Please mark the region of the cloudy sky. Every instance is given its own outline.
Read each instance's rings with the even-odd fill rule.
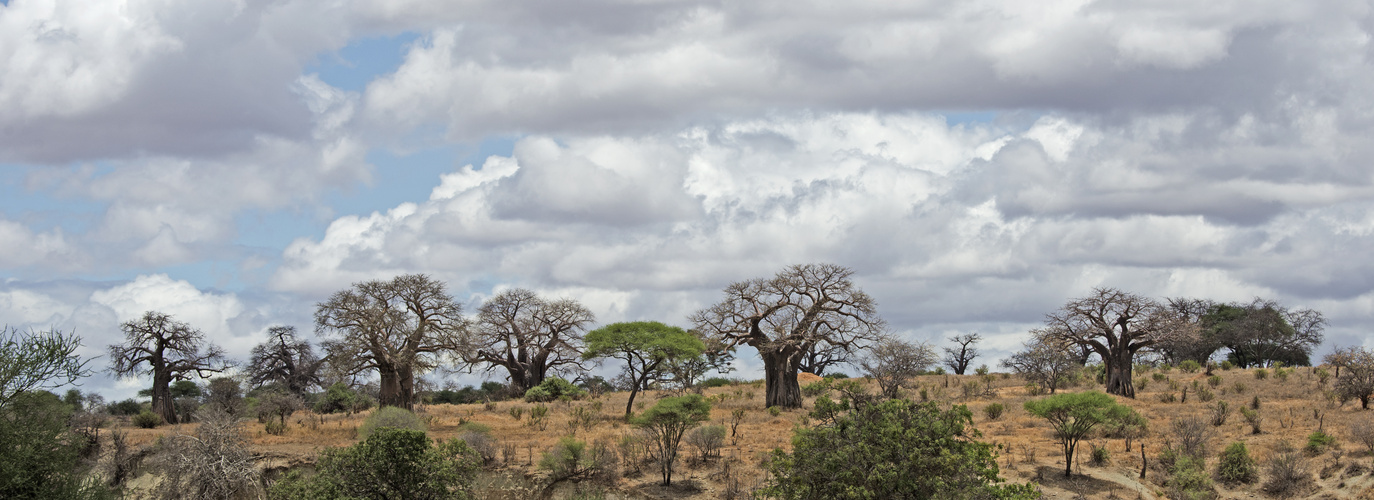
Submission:
[[[494,290],[513,285],[580,300],[604,323],[645,318],[684,325],[687,314],[712,302],[729,281],[768,275],[791,263],[830,262],[852,267],[896,333],[938,343],[953,333],[983,332],[988,364],[1015,349],[1046,312],[1101,285],[1155,297],[1189,296],[1231,301],[1261,296],[1323,311],[1331,322],[1321,351],[1366,342],[1374,321],[1374,62],[1371,1],[1251,2],[1131,1],[799,2],[376,0],[0,0],[0,322],[19,328],[75,330],[93,357],[119,338],[118,323],[157,309],[193,324],[241,360],[275,323],[310,331],[314,303],[356,281],[422,271],[445,281],[470,311]],[[122,399],[148,383],[98,375],[85,387]]]

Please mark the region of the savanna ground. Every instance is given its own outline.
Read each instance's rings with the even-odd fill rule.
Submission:
[[[1219,498],[1277,497],[1262,490],[1265,461],[1287,446],[1303,448],[1309,435],[1320,428],[1336,438],[1335,446],[1307,455],[1312,481],[1281,498],[1374,498],[1374,455],[1350,434],[1351,424],[1374,419],[1374,411],[1361,410],[1357,400],[1343,405],[1328,395],[1331,381],[1322,384],[1313,368],[1297,367],[1283,377],[1256,377],[1256,370],[1215,370],[1219,383],[1202,372],[1136,370],[1137,398],[1117,398],[1149,420],[1149,430],[1127,450],[1124,439],[1091,438],[1079,445],[1073,477],[1065,478],[1062,451],[1047,422],[1026,413],[1021,404],[1033,398],[1020,377],[1004,375],[929,375],[915,378],[905,396],[969,406],[982,441],[998,445],[1000,476],[1013,482],[1037,482],[1047,498],[1167,498],[1167,473],[1157,462],[1166,443],[1177,442],[1170,422],[1191,415],[1208,422],[1208,472],[1215,470],[1218,453],[1231,442],[1244,441],[1261,466],[1258,483],[1231,487],[1215,481]],[[637,431],[622,419],[628,393],[612,393],[579,401],[546,403],[548,414],[541,425],[530,420],[530,409],[539,405],[518,400],[482,404],[417,406],[417,414],[429,423],[430,436],[439,440],[460,436],[472,421],[488,427],[496,441],[497,459],[480,481],[479,498],[525,498],[535,496],[547,481],[538,466],[541,454],[570,434],[591,444],[601,439],[612,444]],[[815,398],[807,396],[803,409],[774,413],[763,406],[764,390],[761,381],[704,389],[713,406],[710,424],[724,425],[728,431],[719,458],[702,459],[684,442],[672,487],[660,487],[657,467],[647,463],[638,471],[622,466],[621,477],[613,485],[582,486],[582,490],[602,491],[610,498],[744,498],[765,480],[762,464],[770,449],[789,449],[794,427],[812,425],[808,414]],[[289,419],[286,433],[272,436],[255,420],[244,421],[252,447],[269,479],[287,469],[310,466],[321,449],[357,443],[357,430],[367,413],[320,415],[300,411]],[[163,434],[193,431],[195,424],[142,429],[119,423],[132,448],[150,446]],[[1262,433],[1256,435],[1237,410],[1259,396]],[[1210,425],[1215,402],[1226,401],[1232,409],[1223,426]],[[1089,443],[1108,449],[1111,460],[1102,466],[1091,464]],[[652,392],[637,397],[637,412],[672,392]],[[155,479],[148,475],[131,480],[129,492],[134,498]],[[1005,406],[1005,414],[991,420],[983,409],[994,402]],[[1060,391],[1100,390],[1100,384],[1086,382]],[[733,437],[729,432],[735,410],[745,410]],[[575,413],[594,412],[594,418],[574,426]],[[572,484],[559,487],[559,497],[566,497],[578,488]],[[1145,480],[1140,480],[1142,442],[1147,463]],[[1212,401],[1201,401],[1198,386],[1213,394]],[[514,417],[512,408],[520,408],[521,418]],[[876,383],[865,382],[876,393]],[[1187,387],[1186,401],[1179,398]]]

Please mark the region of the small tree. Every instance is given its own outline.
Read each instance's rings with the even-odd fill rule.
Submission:
[[[638,392],[648,389],[650,383],[663,377],[674,360],[694,358],[702,354],[704,347],[702,342],[685,330],[656,322],[630,322],[611,324],[588,333],[585,338],[587,348],[582,355],[583,359],[616,358],[625,361],[624,375],[629,382],[630,393],[625,410],[627,419],[632,413],[633,404]]]
[[[657,450],[664,487],[671,485],[673,467],[683,435],[689,430],[710,418],[710,406],[701,395],[691,394],[685,396],[665,398],[639,416],[631,420],[632,424],[647,431],[653,438]]]
[[[936,402],[917,403],[907,400],[889,400],[879,404],[860,406],[848,415],[836,417],[835,422],[811,428],[799,428],[794,432],[792,453],[775,450],[767,465],[771,479],[762,492],[765,497],[789,499],[841,498],[1034,498],[1038,496],[1031,485],[1001,485],[992,445],[976,441],[977,431],[972,428],[972,415],[966,406],[958,405],[943,411]]]
[[[674,382],[684,389],[697,388],[697,384],[707,373],[714,372],[721,374],[730,373],[733,369],[731,362],[735,359],[734,348],[721,343],[718,339],[707,337],[695,330],[688,330],[692,335],[704,344],[703,352],[696,356],[674,359],[669,361],[667,370],[671,375]]]
[[[1029,382],[1036,384],[1054,394],[1059,386],[1065,382],[1069,376],[1081,367],[1074,359],[1058,346],[1046,342],[1036,336],[1023,350],[1002,361],[1001,365],[1012,370]]]
[[[1361,346],[1338,349],[1333,353],[1326,356],[1325,361],[1329,364],[1336,366],[1340,374],[1336,379],[1334,386],[1335,391],[1343,398],[1350,399],[1360,399],[1362,409],[1368,409],[1371,396],[1374,396],[1374,353]]]
[[[1024,406],[1028,413],[1048,420],[1054,428],[1056,437],[1060,440],[1065,459],[1066,466],[1065,477],[1071,476],[1074,452],[1079,441],[1100,425],[1107,424],[1117,421],[1136,418],[1134,410],[1127,406],[1119,404],[1110,396],[1096,391],[1053,395],[1039,400],[1027,401]]]
[[[65,385],[72,384],[91,373],[86,367],[91,360],[82,360],[74,353],[81,346],[80,339],[73,334],[65,334],[57,331],[37,332],[24,332],[4,326],[0,331],[0,408],[6,406],[16,395],[35,390],[56,388]]]
[[[899,397],[900,390],[909,379],[927,370],[937,360],[934,351],[929,345],[902,341],[897,339],[887,339],[878,343],[868,354],[860,364],[861,368],[870,376],[877,380],[884,396],[891,399]]]
[[[980,354],[976,346],[982,339],[978,332],[952,336],[948,340],[956,345],[944,348],[945,356],[942,361],[957,375],[964,375],[971,363]]]
[[[170,388],[173,380],[185,380],[192,374],[204,378],[210,373],[223,372],[229,365],[224,359],[222,348],[206,343],[203,332],[160,312],[148,311],[140,319],[122,323],[121,328],[125,335],[125,343],[109,345],[111,362],[110,371],[121,378],[147,373],[152,376],[152,410],[170,424],[178,421]]]

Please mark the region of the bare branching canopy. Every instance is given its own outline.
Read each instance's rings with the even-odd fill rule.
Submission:
[[[149,310],[140,319],[122,323],[121,328],[125,336],[125,342],[108,346],[110,357],[110,371],[119,378],[150,374],[153,378],[152,395],[152,409],[170,424],[178,421],[170,388],[172,380],[188,380],[193,375],[203,379],[213,373],[221,372],[230,367],[221,348],[205,341],[203,332],[164,313]]]
[[[977,345],[983,338],[977,333],[970,333],[956,335],[948,339],[954,346],[944,348],[945,355],[942,362],[958,375],[964,375],[973,361],[980,354]]]
[[[250,361],[247,367],[248,382],[254,389],[272,383],[282,384],[291,394],[302,395],[308,390],[321,384],[319,373],[323,360],[316,355],[313,348],[307,340],[299,338],[294,327],[288,326],[271,326],[267,332],[268,340],[252,348]]]
[[[480,307],[475,327],[475,350],[470,362],[488,364],[488,369],[498,367],[506,369],[513,384],[522,391],[539,385],[551,371],[571,368],[580,370],[584,331],[595,321],[595,314],[573,299],[545,300],[529,290],[516,288],[504,291],[488,300]]]
[[[351,288],[337,292],[318,306],[315,315],[317,332],[332,338],[324,343],[328,361],[343,372],[353,374],[376,369],[380,377],[380,404],[410,409],[413,404],[415,376],[437,366],[443,356],[459,357],[468,344],[468,324],[461,314],[461,307],[447,292],[443,283],[421,274],[401,275],[389,281],[377,280],[355,283]]]
[[[770,279],[759,278],[732,283],[725,288],[723,300],[712,307],[697,312],[691,318],[697,329],[729,346],[748,345],[758,350],[765,364],[767,406],[801,407],[801,393],[796,379],[803,356],[820,344],[827,344],[851,353],[875,343],[882,337],[884,322],[877,316],[874,300],[850,281],[853,271],[846,267],[830,264],[791,265]]]
[[[1040,330],[1034,330],[1030,341],[1026,343],[1024,349],[1003,360],[1001,365],[1026,379],[1030,383],[1036,384],[1039,388],[1054,394],[1061,385],[1066,382],[1071,374],[1082,366],[1061,346],[1051,341],[1045,342],[1050,337]]]
[[[899,398],[901,389],[907,385],[910,379],[928,370],[938,360],[934,348],[924,343],[909,342],[893,338],[889,338],[880,342],[866,354],[860,364],[865,373],[877,381],[884,396],[890,399]]]
[[[1196,326],[1179,319],[1170,309],[1151,299],[1112,288],[1097,288],[1088,297],[1072,300],[1046,318],[1046,328],[1038,331],[1046,343],[1060,345],[1067,349],[1075,347],[1089,349],[1100,357],[1106,369],[1106,389],[1108,393],[1133,398],[1132,367],[1136,354],[1174,335],[1183,334]]]

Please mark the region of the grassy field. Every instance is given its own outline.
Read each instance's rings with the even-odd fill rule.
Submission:
[[[1283,498],[1374,498],[1371,451],[1349,433],[1353,423],[1374,419],[1374,412],[1361,410],[1357,401],[1342,405],[1328,394],[1330,382],[1322,383],[1312,368],[1298,367],[1279,376],[1269,369],[1261,379],[1254,370],[1216,370],[1214,379],[1201,372],[1137,370],[1137,398],[1120,400],[1148,419],[1150,429],[1127,450],[1124,439],[1085,439],[1076,458],[1074,478],[1063,478],[1064,458],[1047,422],[1026,413],[1021,404],[1033,398],[1020,378],[1001,374],[982,376],[929,375],[916,378],[908,397],[969,406],[982,440],[999,446],[1001,475],[1010,481],[1039,483],[1047,498],[1166,498],[1167,474],[1156,462],[1163,448],[1178,439],[1171,424],[1176,419],[1194,416],[1208,423],[1208,470],[1215,468],[1217,454],[1230,442],[1243,441],[1261,464],[1260,482],[1231,488],[1216,482],[1219,498],[1263,498],[1264,462],[1287,446],[1303,448],[1309,435],[1320,428],[1337,439],[1334,446],[1305,455],[1314,481]],[[727,498],[763,483],[762,458],[773,448],[789,449],[793,429],[811,423],[807,415],[814,399],[807,397],[803,409],[773,413],[763,406],[763,385],[757,382],[705,389],[713,405],[711,423],[729,428],[735,409],[745,410],[734,436],[727,435],[720,459],[698,460],[695,450],[684,448],[672,488],[659,488],[656,470],[647,465],[639,473],[627,468],[613,489],[628,498]],[[499,450],[494,470],[539,480],[539,456],[564,436],[614,443],[637,431],[622,420],[628,393],[614,393],[578,401],[549,403],[543,424],[532,422],[528,415],[535,404],[517,401],[464,405],[429,405],[416,408],[419,415],[429,423],[431,436],[440,440],[460,435],[470,421],[489,427]],[[301,411],[291,417],[285,434],[270,436],[256,420],[245,423],[264,468],[270,472],[312,463],[320,449],[353,444],[365,414],[316,415]],[[168,432],[190,432],[194,424],[147,429],[125,428],[132,446],[147,445]],[[1262,432],[1256,435],[1237,410],[1251,405],[1258,398]],[[1089,459],[1089,443],[1106,448],[1111,456],[1108,464],[1092,465]],[[1220,400],[1230,405],[1230,415],[1222,425],[1212,426],[1213,408]],[[670,392],[641,394],[635,406],[643,408]],[[994,402],[1005,406],[1005,413],[993,421],[982,410]],[[1141,455],[1139,443],[1143,443],[1147,462],[1146,479],[1140,481]],[[576,412],[594,412],[594,418],[574,427]],[[1066,391],[1100,390],[1100,385],[1087,381]],[[876,383],[866,382],[875,393]]]

